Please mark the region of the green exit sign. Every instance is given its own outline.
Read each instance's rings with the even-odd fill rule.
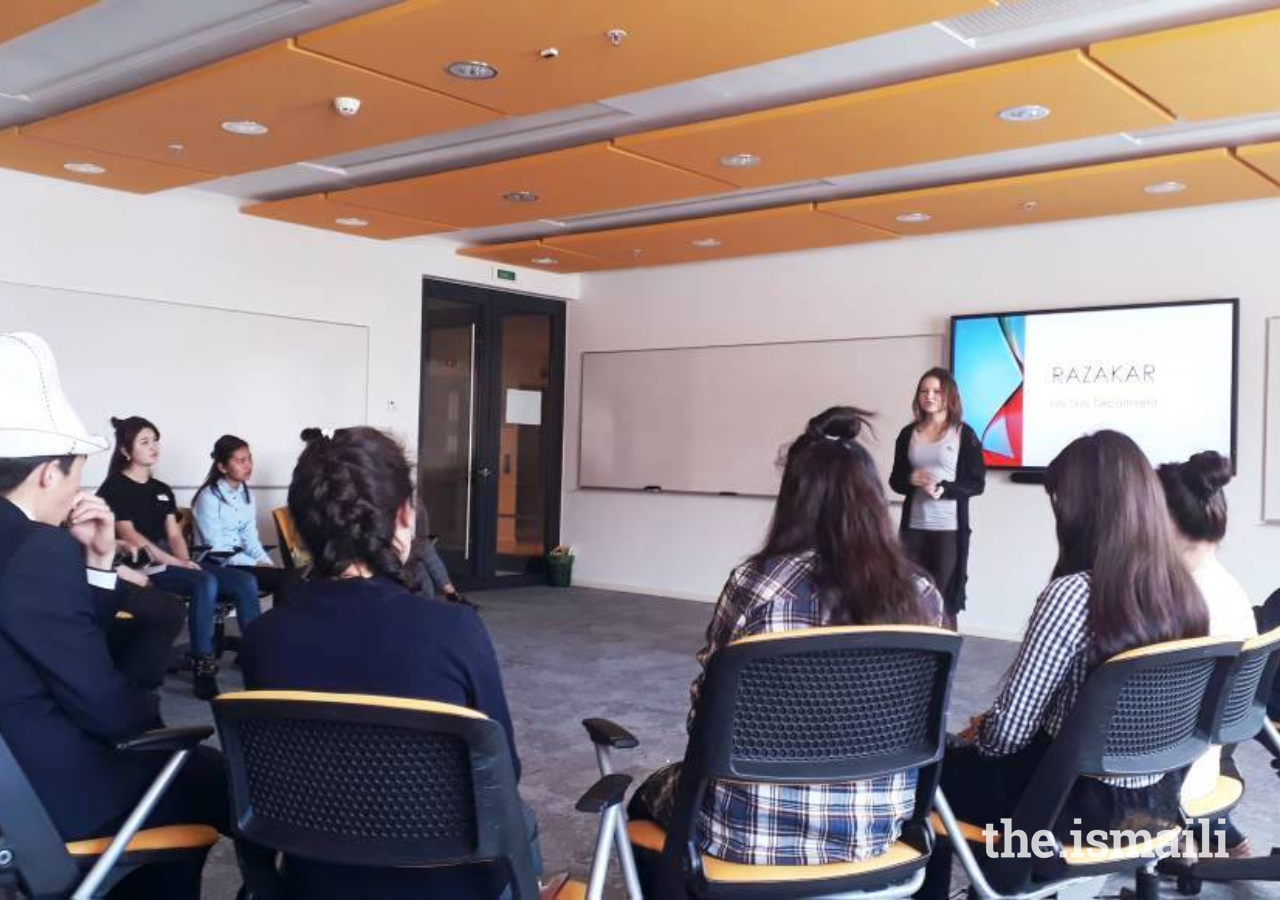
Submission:
[[[513,282],[516,281],[516,271],[499,268],[495,270],[496,279]]]

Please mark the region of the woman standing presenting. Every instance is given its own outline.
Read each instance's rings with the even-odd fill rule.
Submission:
[[[896,442],[890,486],[905,497],[899,533],[908,556],[930,574],[945,600],[945,623],[954,629],[958,614],[964,607],[970,533],[968,499],[984,492],[985,468],[980,438],[962,419],[963,411],[958,386],[948,370],[933,367],[920,378],[912,405],[915,420],[901,431]]]

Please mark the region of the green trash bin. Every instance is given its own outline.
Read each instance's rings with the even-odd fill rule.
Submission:
[[[552,553],[547,556],[549,580],[549,585],[555,587],[569,587],[571,583],[572,568],[574,559],[573,555],[557,554]]]

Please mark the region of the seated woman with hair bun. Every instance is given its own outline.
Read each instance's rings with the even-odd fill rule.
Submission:
[[[405,564],[414,536],[413,471],[399,442],[374,428],[358,427],[338,430],[331,439],[310,428],[302,433],[307,445],[297,462],[288,494],[288,506],[299,533],[314,557],[313,574],[284,605],[264,614],[246,634],[240,655],[246,687],[252,690],[294,690],[381,695],[444,702],[479,710],[504,728],[519,777],[512,725],[496,656],[487,631],[475,610],[465,605],[424,598]],[[285,866],[288,896],[320,900],[325,898],[498,897],[505,887],[505,876],[495,868],[371,869],[289,857]],[[530,820],[530,839],[537,861],[536,830]]]
[[[1218,549],[1227,529],[1227,504],[1224,489],[1232,478],[1231,461],[1213,450],[1193,454],[1186,462],[1163,464],[1157,470],[1183,559],[1202,595],[1208,610],[1210,636],[1244,641],[1258,633],[1250,600],[1245,590],[1219,559]],[[1220,747],[1212,747],[1186,774],[1182,789],[1183,801],[1201,798],[1216,789],[1221,771],[1240,777],[1231,757],[1232,747],[1225,755]],[[1246,838],[1225,814],[1211,823],[1214,847],[1202,849],[1208,852],[1218,851],[1219,840],[1232,856],[1246,856],[1252,851]]]

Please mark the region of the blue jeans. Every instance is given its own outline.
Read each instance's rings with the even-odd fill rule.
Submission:
[[[152,583],[162,590],[189,598],[188,623],[192,655],[211,656],[213,652],[214,623],[217,600],[220,595],[233,599],[242,632],[261,613],[256,580],[250,573],[203,563],[200,570],[170,566],[163,572],[151,576]]]

